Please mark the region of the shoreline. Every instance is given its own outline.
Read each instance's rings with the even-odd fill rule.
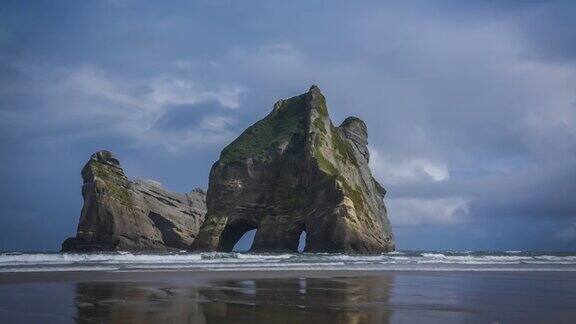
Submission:
[[[179,280],[187,280],[191,283],[204,283],[217,280],[279,279],[298,278],[349,278],[391,276],[401,275],[406,276],[438,276],[461,277],[471,276],[490,277],[509,277],[513,278],[531,276],[537,277],[546,276],[552,276],[576,279],[576,271],[548,270],[523,270],[517,271],[501,270],[295,270],[291,269],[285,270],[278,269],[274,270],[182,270],[173,269],[169,270],[155,270],[105,271],[70,271],[8,272],[0,273],[0,285],[14,283],[72,282],[96,282],[101,281],[136,282],[157,282],[161,279],[170,281]]]

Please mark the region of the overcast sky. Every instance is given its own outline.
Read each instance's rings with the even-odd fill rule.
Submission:
[[[276,100],[298,95],[317,83],[327,98],[331,117],[337,125],[349,114],[362,118],[368,125],[372,172],[388,191],[386,202],[399,249],[505,250],[576,250],[576,18],[576,1],[364,1],[127,1],[0,1],[0,250],[58,250],[62,239],[74,235],[82,204],[80,170],[92,152],[103,149],[115,152],[129,177],[158,180],[169,190],[187,192],[196,187],[207,187],[208,173],[220,150],[251,124],[267,114]]]

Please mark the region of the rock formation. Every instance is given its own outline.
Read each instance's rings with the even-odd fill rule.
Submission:
[[[62,245],[62,251],[139,251],[187,249],[195,238],[206,213],[205,194],[201,189],[194,189],[190,194],[179,194],[166,191],[157,183],[147,180],[130,181],[125,175],[118,160],[109,151],[100,151],[92,155],[82,171],[83,184],[82,191],[84,202],[76,236],[66,239]]]
[[[380,253],[394,250],[395,245],[383,200],[386,191],[372,176],[368,165],[367,130],[363,120],[350,116],[338,127],[333,126],[329,116],[325,100],[318,87],[312,86],[307,93],[285,100],[278,101],[270,114],[250,127],[222,151],[220,158],[211,168],[207,198],[207,213],[206,218],[191,248],[196,251],[231,251],[238,239],[248,230],[257,229],[251,252],[273,252],[296,251],[301,233],[306,232],[306,252]]]

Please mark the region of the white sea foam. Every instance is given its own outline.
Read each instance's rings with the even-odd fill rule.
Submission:
[[[197,254],[134,254],[126,252],[120,252],[118,253],[100,253],[86,254],[64,253],[63,254],[49,253],[17,254],[0,254],[0,267],[4,265],[26,264],[75,263],[91,263],[95,262],[104,263],[136,263],[140,262],[144,263],[167,262],[188,262],[201,260],[201,255]]]
[[[433,270],[456,271],[576,271],[576,254],[570,254],[491,252],[458,252],[454,251],[438,252],[425,252],[402,251],[398,252],[375,255],[315,254],[308,253],[298,254],[211,253],[138,254],[126,252],[112,253],[8,253],[0,254],[0,272],[67,271],[137,271],[170,270],[208,270],[213,271],[254,270],[416,270],[429,271]]]
[[[405,252],[397,251],[392,251],[394,252],[389,252],[385,254],[387,255],[403,255],[404,253]]]
[[[251,254],[235,253],[236,257],[239,259],[271,259],[269,260],[278,259],[286,259],[296,256],[293,254]]]

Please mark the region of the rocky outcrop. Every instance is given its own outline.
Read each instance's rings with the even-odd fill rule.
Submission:
[[[205,221],[191,249],[198,251],[230,251],[239,238],[248,230],[257,229],[252,251],[261,252],[273,252],[296,251],[301,233],[306,232],[305,252],[381,253],[394,250],[395,246],[383,199],[386,191],[372,176],[368,165],[367,130],[363,121],[354,117],[347,118],[339,127],[335,127],[330,120],[324,96],[318,87],[312,86],[307,93],[285,100],[278,101],[270,114],[250,127],[222,151],[220,158],[211,168],[207,198],[207,213]]]
[[[62,245],[62,251],[141,251],[187,249],[195,238],[206,213],[205,194],[201,189],[195,189],[189,194],[173,193],[163,189],[160,184],[149,180],[130,181],[125,175],[118,160],[109,151],[100,151],[92,155],[82,171],[83,184],[82,191],[84,201],[76,236],[65,240]]]

